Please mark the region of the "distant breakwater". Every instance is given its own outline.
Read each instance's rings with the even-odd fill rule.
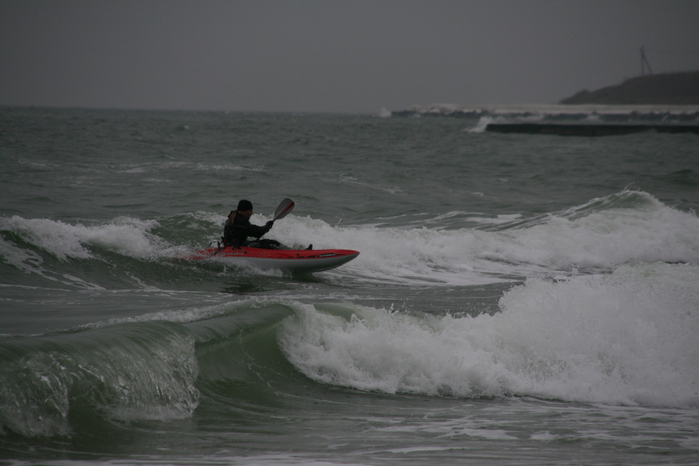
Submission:
[[[668,123],[699,123],[699,105],[686,106],[644,105],[530,105],[498,106],[460,106],[445,104],[436,104],[426,107],[414,107],[410,109],[390,112],[392,117],[407,118],[434,117],[442,117],[472,119],[491,118],[494,122],[511,123],[535,120],[539,122],[554,122],[558,121],[573,122],[594,121],[610,123],[629,122]]]
[[[675,134],[684,133],[690,133],[699,134],[699,124],[689,125],[667,124],[586,124],[515,123],[511,124],[488,124],[485,129],[487,132],[510,133],[539,134],[569,136],[600,136],[623,135],[644,132],[656,131],[654,132]]]

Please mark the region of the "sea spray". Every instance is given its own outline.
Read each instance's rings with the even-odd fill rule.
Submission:
[[[504,344],[503,360],[526,370],[527,382],[526,394],[566,400],[661,406],[695,406],[699,401],[697,390],[699,374],[695,361],[699,358],[699,343],[695,336],[699,330],[699,292],[696,287],[699,277],[699,266],[683,264],[677,265],[657,263],[619,267],[611,275],[579,276],[563,282],[534,279],[528,280],[525,286],[514,288],[501,299],[503,325],[500,329]]]
[[[514,214],[510,222],[498,221],[495,229],[489,221],[466,228],[441,228],[437,219],[434,226],[403,226],[331,225],[325,221],[307,216],[289,215],[267,235],[291,247],[331,248],[340,245],[363,253],[355,261],[343,267],[344,272],[367,282],[425,286],[430,285],[467,286],[515,280],[546,274],[565,275],[575,269],[607,272],[622,264],[661,261],[668,262],[699,261],[699,218],[692,212],[681,211],[666,205],[646,192],[625,190],[574,207],[527,219]],[[34,271],[48,276],[37,249],[58,259],[103,260],[108,254],[149,262],[180,258],[219,239],[223,215],[199,212],[191,215],[167,217],[158,221],[119,217],[96,225],[70,224],[50,219],[0,218],[0,226],[3,236],[0,246],[3,261],[25,272]],[[254,221],[262,223],[270,218],[256,214]]]
[[[14,216],[10,218],[0,218],[0,231],[12,233],[19,236],[22,240],[41,248],[61,260],[65,260],[69,258],[85,259],[94,257],[87,246],[99,246],[116,252],[134,257],[146,257],[152,254],[155,249],[154,245],[163,241],[148,232],[159,224],[153,220],[142,220],[126,217],[119,217],[108,223],[89,226],[78,223],[73,225],[61,221],[46,219],[26,219],[19,216]]]
[[[482,350],[479,344],[483,332],[488,332],[489,315],[482,319],[442,317],[398,313],[358,306],[354,306],[352,316],[348,319],[318,311],[311,306],[299,306],[297,316],[286,321],[280,333],[280,344],[291,362],[309,377],[323,383],[391,393],[420,393],[429,395],[476,396],[500,396],[505,394],[514,381],[508,370],[492,358],[492,352]],[[452,321],[467,322],[465,332],[461,332],[456,339],[446,330]]]
[[[694,407],[699,401],[697,394],[699,375],[695,361],[699,358],[699,316],[698,267],[689,265],[641,264],[622,267],[609,275],[575,277],[563,282],[533,279],[507,293],[500,301],[501,312],[494,315],[462,316],[402,313],[351,305],[352,315],[349,319],[305,305],[296,307],[296,316],[285,321],[279,335],[280,344],[291,362],[306,375],[322,383],[393,393],[399,392],[463,397],[522,396],[613,404]]]
[[[570,273],[574,268],[611,272],[617,265],[659,261],[672,262],[699,261],[699,218],[692,212],[684,212],[668,206],[643,191],[624,191],[592,200],[582,205],[526,220],[518,218],[493,230],[474,228],[445,229],[348,226],[332,226],[318,219],[290,216],[270,234],[288,244],[301,244],[304,240],[321,248],[339,244],[363,252],[358,259],[345,267],[367,280],[415,285],[474,285],[555,273]]]

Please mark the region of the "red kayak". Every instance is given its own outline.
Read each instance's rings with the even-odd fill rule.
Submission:
[[[269,249],[245,247],[237,248],[227,247],[225,248],[211,248],[199,251],[194,255],[186,258],[190,260],[220,260],[235,265],[249,264],[259,268],[268,269],[278,269],[283,271],[304,272],[313,272],[331,269],[342,265],[354,259],[359,255],[359,251],[339,249],[310,250]]]
[[[335,268],[352,260],[359,255],[359,251],[338,249],[312,250],[275,249],[248,247],[234,248],[230,247],[211,248],[200,251],[185,259],[192,260],[210,260],[221,261],[235,265],[251,265],[264,269],[278,269],[283,271],[302,272],[313,272]],[[284,218],[294,207],[294,202],[286,197],[278,206],[273,217],[273,221]]]

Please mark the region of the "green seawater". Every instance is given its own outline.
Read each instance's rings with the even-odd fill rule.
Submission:
[[[478,119],[440,117],[384,118],[368,115],[266,114],[22,108],[1,108],[0,121],[0,462],[11,464],[452,464],[696,464],[699,457],[699,286],[699,136],[646,133],[595,138],[486,133]],[[361,256],[340,268],[308,275],[294,275],[213,261],[191,262],[185,257],[219,239],[226,216],[243,197],[254,202],[253,223],[264,224],[284,197],[294,199],[296,208],[265,236],[298,247],[356,249]]]

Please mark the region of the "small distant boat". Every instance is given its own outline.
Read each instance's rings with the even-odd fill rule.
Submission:
[[[223,248],[211,248],[199,251],[193,255],[186,258],[188,260],[212,260],[221,261],[234,265],[251,265],[263,269],[278,269],[283,271],[308,273],[326,270],[338,267],[354,259],[359,255],[358,251],[342,249],[324,249],[320,250],[306,249],[270,249],[247,247],[236,248],[230,247]]]

